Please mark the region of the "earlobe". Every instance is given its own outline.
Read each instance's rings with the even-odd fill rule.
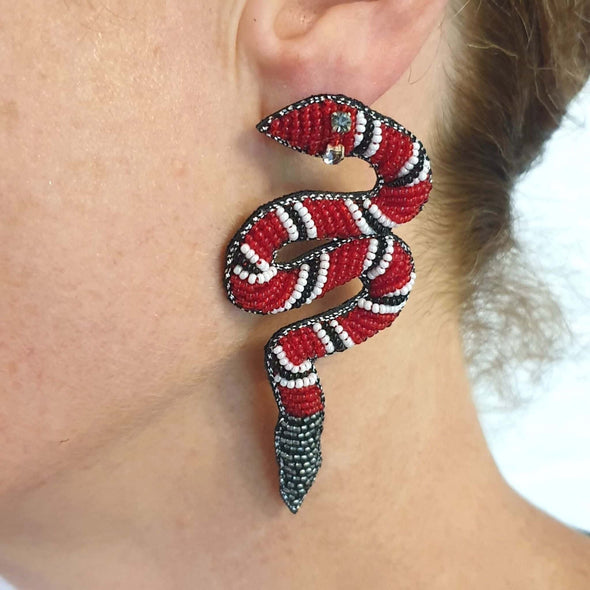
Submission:
[[[408,68],[435,27],[440,26],[447,0],[381,0],[363,1],[327,0],[247,0],[240,27],[241,41],[248,56],[256,65],[266,112],[309,95],[328,92],[346,94],[370,105],[391,88]]]

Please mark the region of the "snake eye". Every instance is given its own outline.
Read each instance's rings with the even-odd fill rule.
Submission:
[[[320,95],[313,96],[288,106],[262,120],[256,127],[259,131],[288,147],[315,156],[322,157],[327,164],[336,164],[351,153],[355,146],[355,133],[357,125],[364,117],[362,112],[357,122],[358,106],[351,99],[338,95]]]
[[[336,133],[346,133],[350,131],[352,127],[352,118],[350,112],[341,110],[331,112],[331,119],[330,117],[332,131]]]

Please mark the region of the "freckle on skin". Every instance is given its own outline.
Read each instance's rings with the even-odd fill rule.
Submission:
[[[11,377],[15,375],[17,371],[18,368],[17,365],[14,361],[10,361],[7,366],[8,371],[8,375]]]
[[[182,160],[178,159],[174,159],[172,162],[172,174],[176,177],[182,177],[186,175],[187,169],[186,162]]]
[[[0,127],[4,133],[8,134],[12,133],[15,129],[20,117],[17,105],[15,101],[11,100],[9,101],[4,101],[0,102]]]

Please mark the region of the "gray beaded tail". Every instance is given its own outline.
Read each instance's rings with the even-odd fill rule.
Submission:
[[[322,462],[320,439],[323,428],[324,414],[323,410],[312,415],[303,417],[295,417],[284,414],[280,414],[275,430],[275,448],[279,471],[280,493],[286,505],[295,515],[301,505],[305,496],[311,487],[315,479]]]

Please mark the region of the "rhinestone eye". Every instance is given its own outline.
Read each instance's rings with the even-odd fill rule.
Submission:
[[[352,127],[352,121],[350,113],[345,111],[336,111],[331,114],[331,127],[333,132],[340,133],[346,133],[350,131]]]
[[[339,163],[344,159],[345,155],[345,149],[343,145],[339,144],[335,146],[330,144],[329,143],[322,158],[325,164],[331,165],[335,165]]]

